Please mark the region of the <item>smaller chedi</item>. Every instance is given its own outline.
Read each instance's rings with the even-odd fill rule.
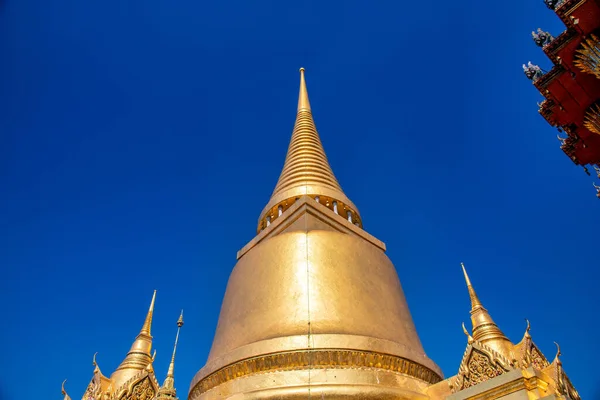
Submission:
[[[151,356],[152,342],[151,330],[156,292],[154,291],[150,306],[141,330],[137,336],[125,358],[114,372],[108,378],[102,373],[94,355],[93,360],[93,376],[81,400],[178,400],[177,394],[174,383],[174,367],[176,351],[181,327],[184,323],[182,311],[177,322],[177,330],[174,347],[166,378],[161,386],[158,382],[154,370],[153,365],[156,352]],[[71,400],[65,389],[65,381],[62,385],[62,393],[65,400]]]
[[[513,344],[500,329],[480,300],[473,287],[464,265],[461,263],[471,302],[472,333],[468,332],[463,323],[463,330],[467,338],[467,347],[456,375],[429,387],[427,391],[431,399],[465,400],[470,399],[510,399],[581,400],[578,393],[565,373],[560,358],[560,348],[557,343],[557,352],[553,361],[549,362],[532,340],[529,321],[524,336],[519,343]]]

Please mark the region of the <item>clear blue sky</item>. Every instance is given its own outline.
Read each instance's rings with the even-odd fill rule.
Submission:
[[[511,340],[520,341],[529,317],[533,338],[549,358],[555,357],[554,340],[562,344],[564,367],[585,400],[600,395],[597,382],[599,279],[598,239],[599,203],[589,178],[560,151],[556,133],[537,113],[536,103],[542,99],[522,73],[521,64],[530,60],[548,69],[550,63],[529,37],[538,25],[558,35],[564,27],[541,0],[394,2],[253,1],[131,0],[80,1],[0,0],[0,299],[2,318],[0,333],[0,396],[5,399],[59,398],[63,378],[73,399],[80,398],[92,375],[91,357],[96,351],[103,373],[110,374],[123,358],[141,326],[153,289],[158,289],[154,326],[157,374],[161,383],[167,368],[179,310],[185,308],[186,324],[182,330],[175,379],[181,398],[186,398],[189,383],[208,355],[228,277],[234,265],[236,251],[253,238],[258,217],[279,176],[295,117],[299,67],[305,67],[315,120],[333,168],[346,193],[360,209],[366,230],[385,242],[398,271],[424,348],[448,376],[456,374],[466,343],[460,323],[469,321],[469,302],[459,263],[465,262],[482,300]]]

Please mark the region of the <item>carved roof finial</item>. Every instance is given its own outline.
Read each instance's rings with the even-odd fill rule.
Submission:
[[[557,348],[557,352],[554,360],[557,364],[561,364],[560,356],[562,355],[561,351],[560,346],[557,342],[554,342]]]
[[[462,324],[463,331],[466,336],[467,336],[468,340],[468,344],[471,344],[474,340],[472,336],[469,333],[465,326],[464,321]]]
[[[64,396],[64,400],[71,400],[70,396],[67,393],[65,389],[65,384],[67,380],[65,379],[62,384],[61,387],[61,394]]]
[[[530,333],[529,333],[531,328],[530,321],[527,319],[525,319],[525,320],[527,324],[525,335],[527,337],[531,337]]]

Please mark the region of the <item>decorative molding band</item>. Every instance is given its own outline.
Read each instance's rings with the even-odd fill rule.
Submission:
[[[443,379],[430,369],[410,360],[401,357],[373,352],[353,350],[327,349],[314,349],[275,353],[242,360],[224,367],[207,376],[196,384],[190,392],[189,399],[194,399],[201,394],[225,382],[241,377],[253,374],[280,371],[315,369],[346,368],[376,368],[405,374],[432,384],[439,383]]]

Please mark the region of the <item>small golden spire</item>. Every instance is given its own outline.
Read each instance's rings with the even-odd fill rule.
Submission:
[[[127,355],[120,365],[111,376],[114,386],[119,387],[139,372],[147,368],[153,361],[153,356],[151,356],[152,344],[152,337],[150,334],[156,294],[156,290],[154,290],[150,306],[140,333],[138,334]]]
[[[300,68],[300,84],[296,119],[283,169],[270,200],[261,213],[258,226],[258,232],[279,216],[279,206],[282,212],[288,207],[292,205],[296,199],[304,195],[323,198],[322,203],[327,204],[328,201],[332,208],[333,202],[337,202],[337,212],[343,211],[342,216],[361,226],[362,224],[357,208],[344,193],[330,166],[318,133],[312,114],[307,88],[304,68]],[[350,211],[350,216],[346,215]]]
[[[64,397],[64,400],[71,400],[70,396],[67,393],[64,386],[67,380],[65,379],[62,384],[61,387],[61,393]]]
[[[175,359],[179,336],[181,327],[184,325],[183,314],[183,309],[177,321],[177,331],[174,346],[173,352],[167,375],[165,380],[162,386],[159,390],[159,399],[166,398],[176,398],[176,390],[174,386],[174,369]]]
[[[473,327],[473,331],[472,335],[474,339],[488,346],[502,354],[508,358],[512,349],[512,344],[499,328],[493,320],[491,316],[483,306],[476,293],[472,285],[463,263],[461,263],[471,302],[471,318]]]

